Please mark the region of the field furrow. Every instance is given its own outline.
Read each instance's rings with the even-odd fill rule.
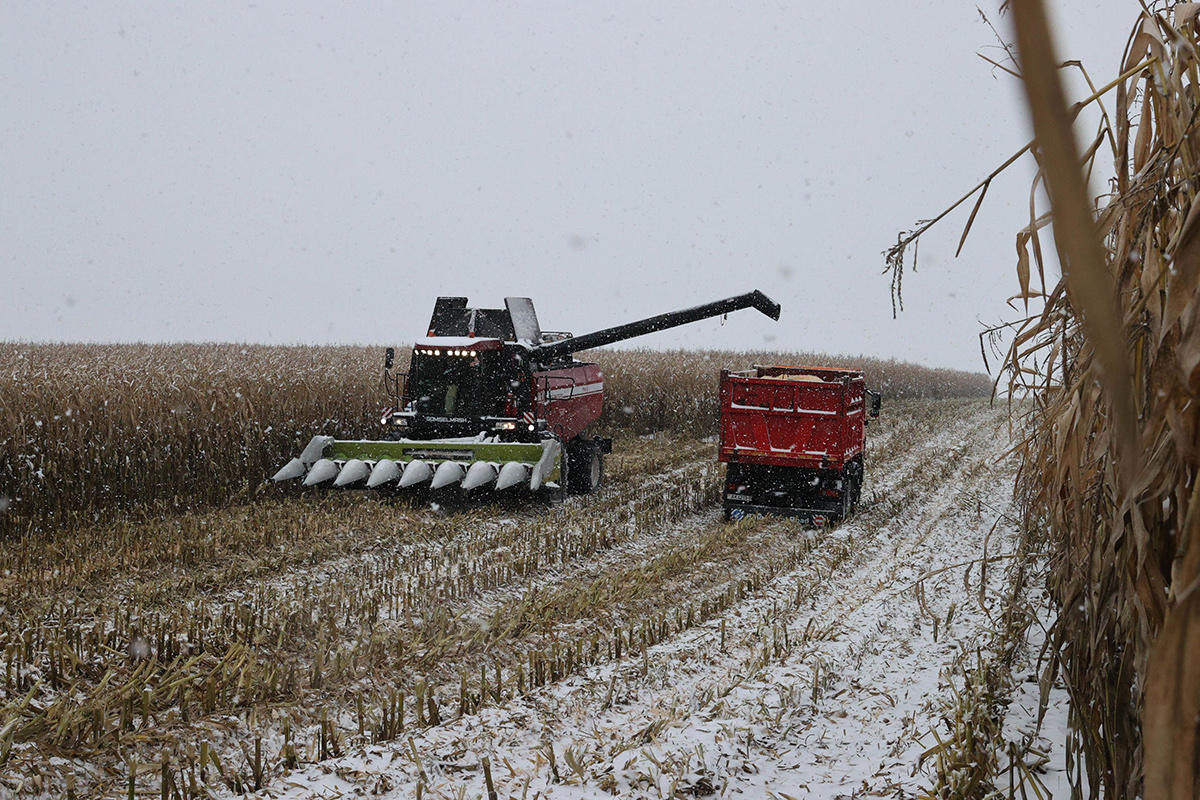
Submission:
[[[940,710],[939,675],[985,629],[976,610],[951,613],[950,630],[933,631],[932,615],[945,615],[936,577],[917,579],[961,556],[970,561],[1007,504],[1011,473],[994,461],[1005,451],[1002,419],[978,405],[947,413],[925,445],[880,454],[879,486],[899,499],[876,502],[841,530],[801,533],[789,522],[772,520],[725,527],[714,510],[701,512],[654,536],[653,556],[640,561],[633,552],[569,577],[541,607],[553,611],[581,590],[609,597],[608,612],[687,620],[682,607],[739,586],[736,598],[703,622],[674,626],[660,641],[634,636],[631,649],[545,687],[466,714],[451,723],[419,729],[405,746],[368,746],[325,765],[292,773],[281,781],[284,797],[366,790],[410,796],[419,782],[438,796],[481,790],[480,756],[490,756],[501,795],[588,796],[597,789],[671,796],[672,792],[702,793],[732,787],[784,790],[794,774],[836,796],[869,785],[889,790],[911,780],[920,740]],[[1002,533],[993,539],[994,553],[1012,550],[1012,536]],[[921,638],[934,638],[932,659],[921,657]],[[624,584],[624,593],[571,587]],[[989,577],[989,594],[1003,584],[1003,569]]]
[[[0,723],[7,731],[7,766],[24,781],[9,787],[33,797],[69,772],[97,795],[125,791],[132,770],[136,787],[187,786],[198,791],[288,793],[397,787],[450,793],[478,778],[479,754],[513,767],[502,783],[510,794],[527,778],[559,791],[575,785],[644,786],[643,774],[691,775],[670,737],[732,724],[725,717],[766,680],[811,687],[811,705],[833,693],[859,609],[909,581],[939,553],[946,515],[966,514],[981,525],[1010,479],[983,465],[1003,451],[1002,413],[980,402],[903,403],[871,429],[867,494],[858,517],[838,530],[804,530],[791,520],[765,519],[725,525],[719,517],[720,477],[711,442],[645,437],[620,441],[606,490],[553,507],[489,506],[449,510],[347,494],[261,498],[254,504],[141,525],[147,547],[105,547],[106,536],[128,544],[140,529],[130,524],[82,530],[55,543],[59,567],[48,571],[32,545],[9,553],[0,630],[8,667]],[[727,781],[726,762],[706,762],[695,781]],[[542,739],[558,747],[556,783]],[[620,756],[652,746],[637,767]],[[907,631],[915,612],[907,611],[889,626]],[[792,663],[793,679],[767,677]],[[916,713],[897,716],[914,732]],[[796,699],[778,708],[798,714]]]

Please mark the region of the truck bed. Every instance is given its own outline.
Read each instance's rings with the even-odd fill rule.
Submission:
[[[865,382],[860,372],[845,369],[793,366],[757,366],[747,371],[722,371],[720,391],[721,415],[719,461],[734,463],[822,469],[839,469],[862,453],[865,404]]]

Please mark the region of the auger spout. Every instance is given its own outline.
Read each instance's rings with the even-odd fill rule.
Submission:
[[[662,314],[642,320],[534,347],[532,351],[539,356],[555,358],[606,345],[742,309],[753,307],[772,319],[778,321],[782,308],[758,289],[749,293],[679,311]]]

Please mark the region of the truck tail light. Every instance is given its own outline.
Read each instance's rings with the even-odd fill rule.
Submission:
[[[834,498],[841,496],[842,492],[836,489],[823,489],[820,493],[822,496]]]

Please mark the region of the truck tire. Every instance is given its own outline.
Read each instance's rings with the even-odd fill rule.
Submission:
[[[603,482],[604,471],[602,450],[597,442],[579,438],[569,444],[567,452],[567,490],[573,494],[586,494],[596,491]]]
[[[839,509],[836,515],[836,519],[839,524],[845,521],[853,513],[853,505],[852,501],[853,495],[853,490],[852,479],[847,479],[839,503]]]
[[[861,492],[864,476],[864,470],[862,461],[855,461],[850,464],[847,470],[847,475],[848,485],[847,490],[850,495],[850,513],[853,513],[858,507],[861,496]]]

